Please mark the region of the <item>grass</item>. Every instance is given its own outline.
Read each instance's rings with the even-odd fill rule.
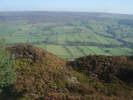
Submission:
[[[126,45],[126,41],[127,42],[133,43],[132,36],[133,38],[133,32],[132,34],[133,29],[132,26],[131,26],[124,24],[119,24],[119,22],[118,18],[123,19],[121,18],[126,18],[128,17],[115,16],[114,18],[113,14],[111,18],[111,16],[102,16],[99,18],[108,18],[108,20],[106,20],[98,19],[99,17],[96,18],[99,20],[93,19],[94,20],[90,20],[88,17],[85,22],[83,17],[78,20],[63,21],[65,20],[53,22],[51,21],[43,22],[39,22],[33,23],[28,20],[23,20],[23,16],[20,20],[11,21],[13,20],[5,21],[6,22],[1,21],[0,26],[0,38],[4,38],[10,43],[31,43],[38,46],[43,48],[46,49],[46,44],[48,48],[47,50],[50,52],[54,53],[54,54],[63,58],[76,58],[82,56],[91,54],[92,55],[96,54],[115,55],[129,55],[133,52],[131,47],[130,49],[130,47]],[[71,42],[94,43],[98,45],[87,45],[83,46],[82,44],[78,44],[78,46],[81,50],[79,51],[76,47],[76,45],[72,46],[67,44],[67,41]],[[61,45],[65,45],[72,52],[73,56],[70,55]],[[37,42],[41,42],[44,41],[51,42],[48,44],[40,43],[42,44],[36,44]],[[103,44],[109,45],[110,46],[108,47],[102,47]],[[116,45],[117,48],[112,48],[110,45]],[[125,44],[123,42],[119,41],[120,40],[125,41]],[[124,45],[124,47],[120,47],[120,45]],[[109,27],[110,29],[107,28]],[[83,52],[80,51],[82,50]]]
[[[110,54],[115,55],[128,55],[132,53],[132,49],[128,48],[104,48],[105,52],[106,50],[109,51]]]
[[[65,49],[65,48],[62,47],[64,46],[52,45],[48,45],[47,47],[47,51],[48,51],[52,53],[61,57],[65,57],[66,58],[70,57],[70,56]]]

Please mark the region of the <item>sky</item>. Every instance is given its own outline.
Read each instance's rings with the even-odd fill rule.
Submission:
[[[63,11],[82,12],[99,12],[116,13],[129,14],[133,14],[133,0],[0,0],[0,11]]]

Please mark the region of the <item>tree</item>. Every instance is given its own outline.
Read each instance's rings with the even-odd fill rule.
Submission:
[[[13,68],[14,62],[14,58],[6,49],[4,45],[1,45],[1,42],[0,44],[0,92],[2,92],[4,88],[9,87],[12,83],[13,85],[13,83],[16,79],[16,74],[14,69]]]

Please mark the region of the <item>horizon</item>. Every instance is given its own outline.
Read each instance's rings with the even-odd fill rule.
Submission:
[[[90,13],[99,14],[111,14],[114,15],[112,14],[119,15],[126,15],[133,16],[133,14],[119,13],[113,12],[115,13],[109,12],[92,12],[78,11],[60,11],[48,10],[50,11],[46,10],[24,10],[16,11],[18,10],[14,11],[16,10],[12,11],[0,11],[0,13],[13,13],[13,12],[17,13],[30,12],[45,12],[43,13],[47,12],[54,13],[54,12],[61,13],[85,13],[92,14]]]
[[[89,1],[89,0],[84,1],[78,0],[80,1],[72,0],[73,1],[67,0],[69,1],[61,0],[57,0],[53,1],[51,0],[47,1],[37,0],[39,1],[31,0],[27,0],[29,1],[23,0],[24,1],[12,0],[13,1],[7,0],[2,0],[0,4],[0,12],[14,12],[31,11],[40,11],[57,12],[77,12],[98,13],[107,13],[120,14],[124,14],[133,15],[133,5],[132,7],[133,1],[129,0],[124,1],[118,0],[107,0],[109,1],[102,0],[98,1],[100,0]]]

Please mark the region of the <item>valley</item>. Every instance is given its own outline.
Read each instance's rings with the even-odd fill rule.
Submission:
[[[81,13],[61,12],[1,12],[0,15],[0,37],[1,39],[5,39],[9,45],[22,43],[31,44],[35,45],[44,49],[47,51],[52,53],[62,58],[69,59],[71,59],[89,55],[113,55],[117,56],[122,55],[129,55],[133,54],[133,20],[132,15],[109,14],[103,13]]]

